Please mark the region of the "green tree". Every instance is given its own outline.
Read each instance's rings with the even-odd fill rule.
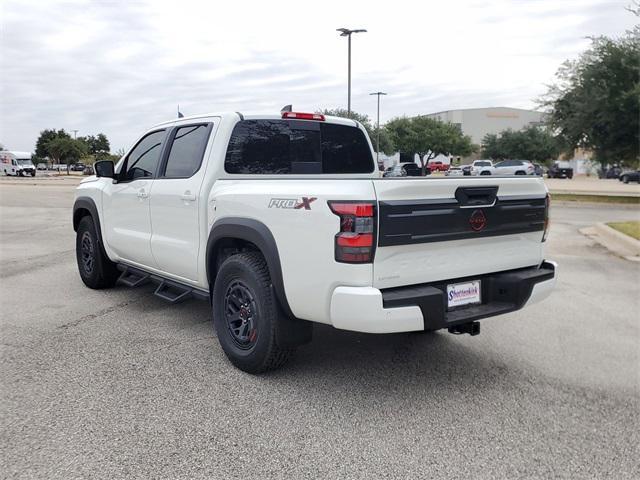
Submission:
[[[36,143],[35,156],[39,159],[43,159],[46,157],[51,157],[49,153],[47,145],[54,139],[62,138],[71,139],[71,136],[63,129],[58,130],[52,129],[46,129],[41,131]]]
[[[83,137],[79,137],[78,140],[85,144],[87,152],[92,155],[96,158],[104,158],[109,155],[110,149],[110,144],[105,134],[100,133],[96,136],[91,135]]]
[[[542,163],[556,158],[561,151],[561,142],[544,128],[532,126],[518,131],[508,130],[504,131],[499,134],[488,134],[483,138],[482,156],[486,158],[491,158],[495,160],[510,159],[524,159]]]
[[[412,155],[416,153],[419,155],[422,169],[425,174],[428,161],[441,154],[446,155],[466,156],[473,152],[474,147],[469,136],[464,135],[457,126],[424,116],[400,117],[391,120],[385,126],[395,147],[402,153]]]
[[[590,150],[594,153],[594,159],[603,165],[616,163],[637,164],[639,158],[640,132],[639,120],[640,116],[640,27],[636,27],[618,39],[602,37],[592,38],[591,47],[576,60],[565,62],[556,74],[557,83],[549,88],[541,103],[550,109],[549,123],[571,149],[578,147]]]
[[[49,158],[53,160],[54,163],[63,163],[67,164],[67,171],[70,163],[76,162],[87,153],[86,144],[81,141],[63,137],[58,137],[47,143],[46,148]]]

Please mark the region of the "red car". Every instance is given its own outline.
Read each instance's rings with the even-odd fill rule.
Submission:
[[[428,163],[428,167],[430,171],[430,172],[441,171],[445,171],[449,170],[450,166],[449,164],[445,164],[441,161],[433,161]]]

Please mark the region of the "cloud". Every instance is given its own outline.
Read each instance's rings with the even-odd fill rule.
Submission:
[[[530,109],[563,60],[576,57],[588,44],[587,35],[619,35],[635,21],[624,9],[626,2],[604,0],[457,2],[433,5],[426,2],[341,2],[330,0],[314,5],[298,1],[270,2],[46,2],[9,0],[2,3],[0,58],[0,141],[15,150],[32,150],[39,131],[45,128],[78,129],[80,135],[106,132],[114,149],[129,146],[146,127],[175,116],[177,103],[185,114],[219,111],[276,110],[289,102],[302,111],[346,105],[346,41],[334,31],[341,26],[368,28],[369,32],[353,36],[353,109],[374,116],[376,102],[368,92],[382,90],[390,94],[382,101],[382,121],[403,114],[411,115],[455,108],[506,105]]]

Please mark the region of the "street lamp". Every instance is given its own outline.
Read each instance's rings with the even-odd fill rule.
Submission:
[[[377,92],[370,93],[370,95],[376,95],[377,97],[377,129],[376,134],[377,132],[376,145],[376,162],[378,162],[379,156],[379,147],[380,125],[380,96],[383,95],[387,96],[387,93],[379,91]]]
[[[356,33],[362,33],[368,31],[365,29],[354,29],[340,28],[335,31],[341,32],[339,36],[348,37],[348,103],[347,108],[349,115],[351,111],[351,34]]]

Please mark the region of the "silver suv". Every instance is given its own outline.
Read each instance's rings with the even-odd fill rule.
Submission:
[[[495,174],[500,175],[533,175],[535,172],[535,167],[530,161],[526,160],[505,160],[494,165],[495,170]]]

